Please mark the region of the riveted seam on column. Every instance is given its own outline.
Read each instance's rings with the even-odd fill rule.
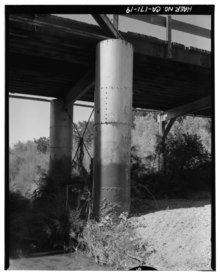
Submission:
[[[122,190],[122,188],[118,187],[102,187],[101,190],[112,191],[113,191],[117,192]]]
[[[72,147],[70,146],[50,146],[51,149],[62,148],[72,149]]]
[[[108,90],[112,89],[110,90],[118,89],[131,90],[133,89],[130,87],[125,87],[111,86],[103,86],[105,87],[100,87],[100,89],[110,89]]]
[[[118,122],[102,122],[98,123],[95,123],[94,126],[97,126],[101,124],[105,124],[108,125],[109,124],[116,125],[120,124],[121,125],[130,126],[131,128],[131,124],[130,123]]]

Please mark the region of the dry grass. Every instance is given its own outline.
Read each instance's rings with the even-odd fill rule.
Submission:
[[[120,269],[127,270],[134,266],[141,264],[143,265],[144,263],[143,259],[155,251],[148,249],[147,243],[139,238],[136,234],[133,226],[127,218],[127,213],[122,213],[119,217],[119,222],[116,224],[108,215],[100,221],[102,222],[89,221],[84,229],[83,234],[83,241],[86,246],[87,251],[89,255],[95,258],[96,263],[104,265],[110,265],[116,270]]]

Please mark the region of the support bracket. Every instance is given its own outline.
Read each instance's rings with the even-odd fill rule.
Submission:
[[[112,23],[108,17],[104,14],[92,14],[93,17],[99,25],[105,32],[107,34],[111,36],[112,37],[116,38],[121,39],[123,40],[123,36],[121,34],[117,29]]]
[[[77,100],[85,94],[86,94],[86,92],[93,87],[95,83],[94,78],[94,74],[92,70],[90,70],[73,86],[67,94],[64,100],[64,105],[67,106],[74,103]]]
[[[162,139],[165,140],[170,130],[176,119],[177,118],[172,118],[168,123],[168,124],[165,129]]]
[[[158,122],[161,121],[167,121],[173,119],[171,118],[176,118],[183,115],[195,113],[202,110],[209,109],[211,106],[211,96],[207,96],[209,97],[205,97],[193,102],[168,110],[162,113],[158,118]]]
[[[162,141],[166,141],[165,140],[170,130],[176,119],[177,118],[172,118],[168,123],[166,127],[165,125],[165,121],[158,120],[159,124],[160,124],[159,127],[159,135],[161,136],[162,140]]]

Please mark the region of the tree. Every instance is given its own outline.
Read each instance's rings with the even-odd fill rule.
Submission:
[[[43,137],[38,138],[40,139],[34,139],[34,143],[35,142],[37,146],[37,151],[38,149],[41,153],[46,154],[49,150],[50,142],[49,138]]]
[[[188,133],[193,135],[197,134],[201,139],[202,143],[208,152],[211,152],[211,119],[209,118],[205,118],[189,116],[185,116],[178,118],[171,129],[170,133],[178,135],[182,135],[184,133]]]
[[[168,173],[176,174],[180,174],[186,170],[195,169],[200,166],[210,161],[210,155],[203,145],[201,138],[196,134],[183,133],[181,135],[173,134],[175,135],[170,134],[165,143],[164,153],[166,160],[166,169]],[[160,147],[159,148],[160,151]]]
[[[47,171],[49,166],[49,154],[43,153],[37,149],[37,145],[34,141],[29,141],[25,143],[19,142],[15,144],[13,148],[10,148],[9,153],[9,189],[14,192],[18,191],[24,196],[29,198],[37,187],[37,181],[41,173]]]

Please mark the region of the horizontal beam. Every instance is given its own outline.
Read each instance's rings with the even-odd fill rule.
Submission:
[[[41,98],[30,97],[24,96],[20,96],[9,94],[9,98],[21,99],[28,100],[39,101],[46,102],[50,103],[52,101],[47,99]],[[140,108],[142,109],[137,108],[133,108],[133,112],[144,112],[142,111],[153,112],[157,113],[160,111],[158,110],[146,109]],[[94,107],[94,105],[89,105],[77,103],[75,103],[72,105],[79,107],[95,108]],[[160,119],[161,115],[159,115],[158,121],[164,121]],[[162,117],[164,115],[163,113]]]
[[[23,96],[9,95],[9,98],[23,99],[28,100],[38,101],[49,102],[50,104],[51,100],[41,98],[29,97]],[[75,103],[72,105],[79,107],[83,107],[94,108],[94,106],[90,105]]]
[[[117,29],[111,22],[109,18],[104,14],[92,14],[93,17],[103,30],[108,34],[114,37],[115,38],[119,39],[123,39],[123,37]]]
[[[81,107],[94,108],[94,106],[90,105],[83,104],[75,103],[74,102],[73,106]]]
[[[9,94],[9,98],[14,98],[19,99],[30,100],[39,101],[46,102],[50,102],[52,101],[47,99],[41,98],[30,97],[24,96],[10,95]]]
[[[25,96],[21,96],[9,94],[9,98],[23,99],[28,100],[39,101],[50,102],[52,101],[47,99],[41,98],[29,97]],[[133,108],[133,112],[144,112],[142,111],[151,112],[155,112],[155,113],[159,112],[158,110],[146,109],[140,108],[142,109],[137,108]],[[94,105],[89,105],[77,103],[72,104],[75,106],[82,107],[94,108]]]
[[[173,19],[171,19],[171,28],[178,31],[184,32],[195,35],[211,39],[211,30],[204,28],[191,24],[183,22]],[[166,27],[166,18],[162,16],[157,15],[153,15],[129,14],[124,14],[120,15],[123,16],[138,20],[144,22],[156,25],[163,27]]]
[[[162,27],[166,27],[166,18],[162,16],[156,15],[151,15],[135,14],[121,14],[121,16],[127,17],[140,21],[147,23],[148,23],[160,26]]]
[[[188,23],[177,21],[179,20],[172,19],[171,22],[171,28],[175,30],[184,32],[195,35],[210,39],[211,39],[211,30],[194,25]]]
[[[159,115],[158,120],[159,121],[167,121],[175,118],[182,115],[190,114],[198,112],[202,110],[209,109],[211,106],[211,97],[209,96],[198,100],[185,105],[180,106],[166,111]]]
[[[91,70],[85,74],[70,90],[67,94],[64,100],[64,104],[67,106],[70,104],[72,104],[81,97],[89,91],[95,84],[94,78],[94,74],[92,70]]]

